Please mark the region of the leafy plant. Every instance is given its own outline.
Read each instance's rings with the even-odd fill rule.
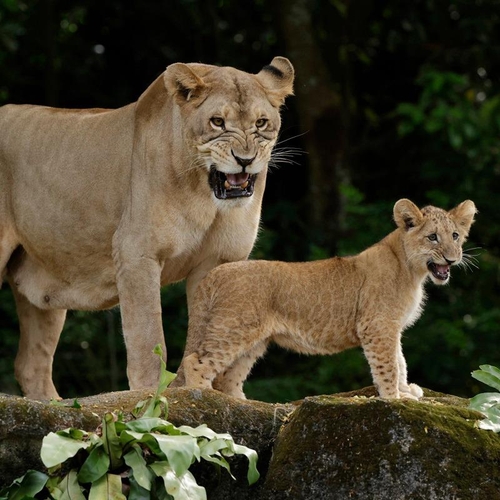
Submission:
[[[177,427],[159,416],[167,411],[167,400],[161,394],[176,376],[166,371],[165,363],[161,359],[161,377],[156,393],[150,400],[139,402],[134,410],[136,414],[146,407],[142,417],[125,423],[121,414],[107,413],[103,416],[101,425],[94,433],[72,428],[50,433],[44,437],[41,452],[42,461],[49,471],[49,475],[31,470],[0,492],[0,500],[21,500],[48,492],[43,498],[58,500],[99,500],[109,498],[119,500],[127,498],[131,500],[202,500],[206,499],[206,490],[198,484],[189,469],[194,462],[204,460],[226,469],[233,478],[227,458],[236,455],[245,455],[249,461],[247,478],[250,485],[260,478],[256,466],[257,454],[254,450],[234,443],[232,435],[216,433],[204,425],[193,428],[189,426]],[[161,350],[158,345],[153,351],[161,357]]]
[[[486,418],[479,422],[479,428],[487,430],[491,430],[497,433],[500,432],[500,392],[480,393],[471,399],[469,407],[483,414]],[[494,366],[488,365],[481,365],[479,370],[472,372],[472,377],[500,391],[500,369]]]

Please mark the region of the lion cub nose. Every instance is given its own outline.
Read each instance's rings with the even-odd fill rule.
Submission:
[[[254,161],[255,157],[254,155],[252,158],[244,158],[237,156],[232,150],[232,154],[236,161],[238,165],[239,165],[244,169],[248,166]]]
[[[453,265],[456,261],[456,259],[452,260],[449,259],[445,257],[444,258],[448,265]]]

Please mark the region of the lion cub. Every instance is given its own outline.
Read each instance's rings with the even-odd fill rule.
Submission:
[[[257,358],[263,355],[271,341],[286,348],[305,354],[330,354],[361,345],[370,366],[373,380],[381,397],[419,399],[423,394],[421,387],[407,382],[407,369],[401,346],[401,332],[420,316],[425,296],[423,286],[428,277],[438,285],[447,284],[450,276],[450,267],[462,262],[462,245],[466,240],[477,209],[469,199],[450,211],[430,206],[420,209],[408,199],[401,199],[394,205],[394,219],[398,228],[381,241],[356,256],[301,263],[251,260],[224,264],[211,271],[199,285],[190,317],[186,350],[175,385],[216,389],[239,398],[245,398],[242,386]]]

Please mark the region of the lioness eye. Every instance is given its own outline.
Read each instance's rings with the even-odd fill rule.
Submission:
[[[452,234],[453,240],[457,240],[459,238],[459,234],[456,232],[455,232]]]
[[[255,123],[256,127],[260,129],[264,129],[268,122],[269,121],[265,118],[259,118]]]
[[[223,118],[219,117],[212,117],[210,120],[211,124],[216,128],[223,128],[225,123]]]
[[[431,241],[437,241],[437,234],[435,233],[433,233],[427,236],[427,238]]]

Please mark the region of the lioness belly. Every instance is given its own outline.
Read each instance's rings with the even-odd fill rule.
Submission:
[[[19,254],[14,256],[9,266],[7,275],[12,284],[33,304],[42,309],[62,309],[95,310],[110,308],[118,303],[118,295],[115,282],[114,269],[110,260],[108,265],[78,273],[67,273],[64,277],[58,276],[50,272],[22,249],[19,249]]]

